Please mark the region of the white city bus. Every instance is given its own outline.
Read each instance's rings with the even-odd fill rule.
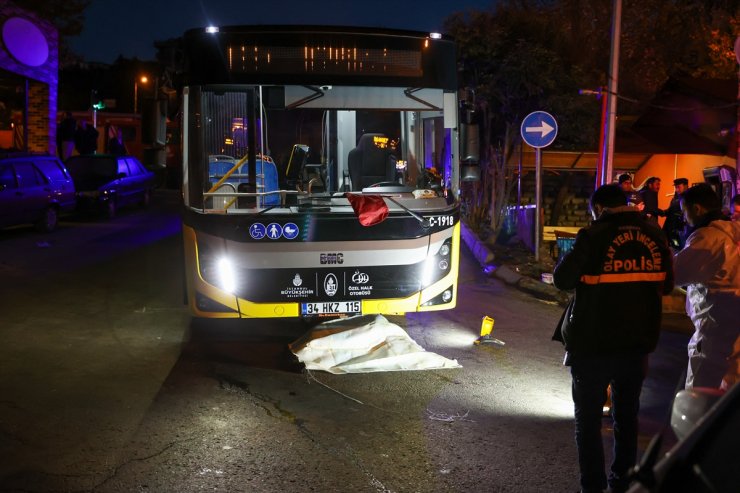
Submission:
[[[459,193],[458,112],[454,42],[436,34],[356,28],[288,26],[238,26],[189,30],[184,37],[185,67],[183,90],[183,221],[188,303],[194,316],[228,318],[343,316],[359,314],[388,314],[449,309],[455,307],[459,259]]]

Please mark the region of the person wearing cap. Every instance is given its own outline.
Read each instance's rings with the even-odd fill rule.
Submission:
[[[644,206],[643,200],[640,194],[632,187],[632,176],[628,173],[618,175],[618,183],[626,197],[628,206],[637,207],[641,211],[643,210]]]
[[[666,219],[663,225],[663,229],[670,245],[674,250],[679,250],[683,248],[685,243],[685,230],[686,225],[680,205],[680,201],[681,195],[685,192],[688,187],[688,179],[684,178],[677,178],[673,180],[674,194],[669,206],[665,211]]]

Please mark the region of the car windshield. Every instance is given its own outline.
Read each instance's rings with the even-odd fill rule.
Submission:
[[[93,180],[102,178],[107,179],[113,179],[117,172],[117,162],[115,158],[109,158],[73,157],[68,160],[66,164],[69,171],[76,180]]]

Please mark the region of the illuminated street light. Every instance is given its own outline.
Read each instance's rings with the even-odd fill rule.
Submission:
[[[138,87],[139,83],[146,84],[148,83],[148,77],[144,75],[139,78],[140,79],[135,79],[134,90],[134,114],[137,114],[138,104]]]

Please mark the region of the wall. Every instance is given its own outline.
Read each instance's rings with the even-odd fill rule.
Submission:
[[[542,195],[543,225],[566,226],[587,226],[590,222],[591,217],[588,207],[588,200],[594,190],[595,172],[587,171],[554,171],[546,170],[542,176]],[[522,177],[522,205],[530,205],[535,203],[535,174],[532,170],[524,173]],[[561,192],[560,214],[557,221],[553,222],[551,218],[554,207]],[[515,206],[517,199],[517,191],[515,186],[510,197],[510,203]]]
[[[8,0],[0,0],[0,31],[2,38],[0,45],[0,78],[5,73],[20,75],[28,80],[28,106],[26,110],[28,119],[28,146],[30,151],[56,153],[56,124],[58,73],[58,34],[56,28],[49,22],[41,19],[31,12],[23,10]],[[19,22],[22,24],[20,29],[16,24],[16,29],[5,28]],[[31,23],[31,29],[22,29],[24,23]]]
[[[633,183],[636,188],[643,183],[648,177],[655,176],[661,178],[661,188],[659,194],[659,208],[664,209],[668,207],[673,196],[674,191],[672,183],[674,178],[687,178],[690,185],[704,181],[703,172],[704,168],[722,165],[728,165],[735,168],[736,164],[734,159],[724,156],[673,154],[664,154],[662,155],[655,155],[643,166],[636,172]]]

